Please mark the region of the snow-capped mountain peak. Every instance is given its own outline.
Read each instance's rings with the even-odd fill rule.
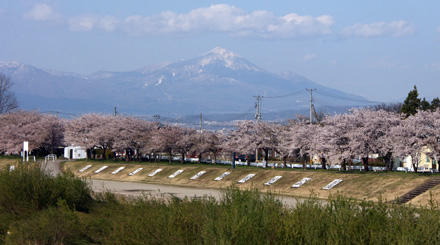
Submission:
[[[238,55],[232,52],[220,47],[216,47],[207,53],[202,56],[200,62],[199,60],[199,65],[202,67],[219,62],[223,63],[225,67],[234,70],[238,70],[242,69],[249,70],[261,70],[251,63],[244,59]]]
[[[224,60],[233,59],[235,58],[233,57],[237,57],[239,56],[232,52],[220,47],[216,47],[204,55],[218,56],[217,57],[222,59]]]
[[[16,61],[0,61],[0,66],[5,67],[12,68],[16,68],[20,66],[22,66],[24,65]]]

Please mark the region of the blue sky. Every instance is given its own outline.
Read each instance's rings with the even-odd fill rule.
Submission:
[[[173,1],[153,1],[143,0],[119,1],[95,0],[91,1],[63,0],[43,1],[16,0],[0,2],[0,60],[21,62],[44,68],[87,74],[100,70],[117,71],[127,71],[162,62],[168,62],[196,57],[216,47],[222,47],[243,57],[271,72],[293,71],[323,85],[364,96],[371,100],[387,102],[404,99],[413,86],[417,85],[421,97],[431,99],[440,95],[440,1],[375,1],[338,0],[280,1],[203,1],[199,0]]]

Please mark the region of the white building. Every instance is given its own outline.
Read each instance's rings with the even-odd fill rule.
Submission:
[[[64,158],[71,159],[86,159],[87,155],[87,153],[85,149],[80,146],[69,146],[64,148]]]

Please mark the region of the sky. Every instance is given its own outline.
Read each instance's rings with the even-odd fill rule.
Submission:
[[[323,85],[362,96],[374,101],[385,102],[402,101],[415,84],[421,97],[425,97],[429,100],[440,95],[440,1],[376,0],[363,1],[353,0],[298,0],[286,1],[274,0],[268,1],[252,0],[231,1],[187,0],[183,1],[117,0],[49,0],[45,1],[19,0],[0,0],[0,60],[22,62],[36,67],[78,73],[86,75],[98,71],[129,71],[159,63],[170,62],[197,57],[216,47],[222,47],[247,59],[258,66],[271,72],[292,71]]]

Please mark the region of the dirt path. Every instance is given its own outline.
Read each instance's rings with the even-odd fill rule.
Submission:
[[[49,161],[45,163],[45,162],[42,163],[42,167],[45,169],[54,176],[55,176],[61,173],[61,165],[59,160],[54,160],[56,161]]]
[[[110,190],[111,192],[116,193],[127,195],[138,195],[147,194],[151,195],[155,197],[168,197],[175,196],[181,198],[187,197],[190,198],[198,198],[206,196],[210,196],[215,198],[219,200],[221,196],[221,191],[216,189],[194,188],[164,185],[153,184],[149,184],[133,182],[112,181],[106,180],[101,180],[91,179],[93,191],[100,192],[107,190]],[[298,201],[302,201],[305,199],[300,199],[291,197],[283,196],[277,196],[278,199],[282,200],[285,205],[292,207],[296,206]],[[321,202],[326,203],[326,200]]]

